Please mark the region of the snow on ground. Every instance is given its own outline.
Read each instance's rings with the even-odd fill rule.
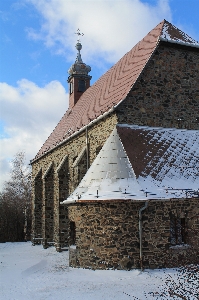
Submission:
[[[68,251],[64,251],[60,253],[56,252],[55,248],[51,247],[45,250],[41,245],[32,246],[30,242],[25,243],[0,243],[0,299],[7,300],[20,300],[27,299],[36,300],[48,299],[93,300],[109,300],[113,299],[115,300],[136,299],[140,300],[145,299],[181,299],[179,298],[161,297],[159,293],[167,289],[166,279],[175,277],[179,272],[173,269],[155,270],[146,270],[142,272],[139,270],[126,271],[112,270],[99,270],[77,269],[68,267]],[[198,299],[193,297],[188,299]]]

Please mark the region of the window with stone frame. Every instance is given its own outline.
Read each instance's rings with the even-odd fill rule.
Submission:
[[[172,246],[178,245],[182,245],[186,243],[185,238],[185,218],[176,217],[172,217],[170,221],[170,241]]]

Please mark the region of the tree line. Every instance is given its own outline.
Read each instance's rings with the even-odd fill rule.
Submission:
[[[11,166],[10,180],[4,182],[3,190],[0,194],[0,242],[12,242],[25,241],[30,240],[31,234],[31,171],[30,167],[25,165],[25,156],[24,152],[18,152],[15,156],[11,163],[12,167]]]

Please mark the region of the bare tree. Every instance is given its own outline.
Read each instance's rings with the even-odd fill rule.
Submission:
[[[0,196],[0,241],[20,241],[30,239],[31,225],[31,172],[30,167],[25,165],[25,156],[24,152],[18,152],[12,161],[12,167],[11,169],[10,180],[5,182],[3,190]]]

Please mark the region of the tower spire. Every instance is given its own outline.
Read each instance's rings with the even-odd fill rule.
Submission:
[[[80,34],[80,29],[78,28],[76,33],[74,33],[78,35],[78,37],[76,47],[77,51],[78,49],[77,57],[75,62],[77,63],[78,62],[83,63],[81,56],[80,51],[82,48],[82,46],[80,40],[80,36],[82,36],[85,34],[81,33]]]
[[[89,87],[90,87],[90,81],[92,77],[88,74],[91,70],[90,66],[83,63],[80,52],[82,48],[82,44],[80,42],[80,36],[84,36],[83,32],[82,34],[78,28],[76,33],[78,36],[78,38],[76,46],[75,46],[78,52],[77,51],[77,56],[74,64],[70,67],[68,71],[69,75],[68,79],[70,96],[69,97],[69,108],[72,108],[77,102],[85,90]]]

